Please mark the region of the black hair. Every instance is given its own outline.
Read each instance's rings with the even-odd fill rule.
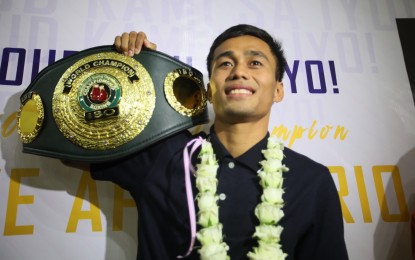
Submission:
[[[270,48],[272,53],[276,59],[277,63],[276,76],[277,81],[282,81],[287,63],[282,47],[280,42],[275,39],[266,31],[251,25],[244,24],[240,24],[229,28],[217,37],[212,44],[207,58],[207,67],[209,79],[211,75],[212,69],[213,54],[217,47],[228,39],[247,35],[256,37],[260,39],[266,43]]]

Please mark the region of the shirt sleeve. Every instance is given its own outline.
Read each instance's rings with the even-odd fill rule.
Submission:
[[[172,155],[183,150],[184,145],[191,136],[188,131],[184,131],[150,146],[144,150],[124,158],[115,161],[96,164],[92,164],[90,170],[91,176],[96,180],[112,181],[128,191],[139,189],[148,174],[155,171],[163,171],[166,163]]]
[[[141,180],[150,169],[157,157],[157,153],[162,148],[155,146],[133,155],[114,161],[96,164],[92,164],[90,170],[92,178],[96,180],[111,181],[117,184],[123,188],[128,190],[133,182],[140,182]]]

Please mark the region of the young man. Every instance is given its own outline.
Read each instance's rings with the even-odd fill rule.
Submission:
[[[267,149],[268,127],[272,103],[283,100],[284,93],[282,80],[286,61],[280,45],[267,32],[249,25],[237,25],[223,32],[213,43],[208,56],[207,63],[210,80],[208,84],[208,99],[212,103],[215,114],[214,124],[208,136],[200,134],[211,142],[219,166],[216,177],[218,181],[217,189],[219,210],[218,216],[223,228],[223,237],[230,259],[248,259],[247,255],[257,246],[258,242],[253,236],[259,223],[254,210],[261,201],[263,192],[257,172],[262,168],[260,162],[264,160],[263,150]],[[195,137],[186,132],[182,132],[155,144],[146,150],[116,162],[91,166],[91,173],[94,178],[100,180],[111,180],[130,192],[136,201],[139,213],[138,241],[138,259],[173,259],[180,255],[185,255],[191,242],[190,232],[191,227],[187,202],[184,170],[183,153],[186,144]],[[339,199],[335,185],[327,168],[285,147],[282,163],[288,167],[289,171],[283,173],[283,217],[278,223],[283,229],[279,243],[287,259],[348,259],[343,233],[343,223]],[[155,49],[156,45],[149,41],[144,33],[131,32],[116,37],[115,46],[119,51],[131,56],[140,52],[142,46]],[[196,242],[195,248],[187,257],[191,259],[199,259],[200,244]],[[198,193],[193,179],[193,192]],[[193,165],[197,164],[193,157]]]

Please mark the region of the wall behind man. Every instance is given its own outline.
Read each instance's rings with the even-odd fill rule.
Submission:
[[[274,105],[269,131],[282,139],[286,145],[328,166],[336,183],[341,200],[348,248],[351,259],[410,259],[409,213],[415,206],[415,179],[413,172],[415,165],[415,110],[395,18],[415,18],[415,3],[411,0],[365,0],[359,1],[327,0],[295,1],[238,0],[221,1],[131,0],[111,1],[107,0],[69,1],[45,0],[0,1],[0,56],[0,112],[1,130],[0,173],[0,259],[135,259],[137,238],[136,233],[138,215],[129,195],[111,183],[92,181],[88,174],[62,165],[60,161],[22,153],[16,130],[16,116],[20,106],[19,97],[40,69],[73,52],[99,45],[112,44],[114,36],[125,31],[144,30],[159,49],[199,69],[206,75],[205,58],[213,38],[230,26],[240,23],[247,23],[262,27],[282,41],[288,58],[288,69],[284,81],[286,96],[284,102]]]

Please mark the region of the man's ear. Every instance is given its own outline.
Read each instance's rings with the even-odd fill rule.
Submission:
[[[283,82],[281,81],[277,81],[274,93],[274,96],[273,101],[275,102],[279,102],[283,100],[284,96],[284,89]]]
[[[211,87],[209,82],[207,85],[207,100],[210,102],[208,103],[212,103],[212,92]]]

